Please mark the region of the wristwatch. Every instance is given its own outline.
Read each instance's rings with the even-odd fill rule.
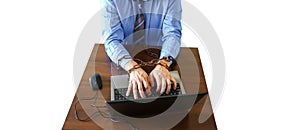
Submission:
[[[176,66],[176,60],[171,56],[167,56],[169,57],[163,57],[158,61],[158,65],[159,64],[167,68],[168,69],[172,69],[175,64]],[[166,63],[164,63],[160,61],[164,60],[170,63],[168,66]]]

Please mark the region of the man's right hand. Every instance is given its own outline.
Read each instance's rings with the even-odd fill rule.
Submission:
[[[143,87],[145,88],[149,96],[151,94],[150,87],[150,85],[148,81],[148,74],[141,68],[140,68],[132,70],[129,74],[129,84],[128,89],[126,95],[127,96],[129,96],[131,91],[133,91],[134,99],[138,99],[138,91],[140,96],[140,97],[144,98],[146,97],[144,91],[143,92]],[[125,65],[125,69],[128,70],[138,64],[134,61],[131,61]]]

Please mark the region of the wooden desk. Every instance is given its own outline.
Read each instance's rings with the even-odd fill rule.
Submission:
[[[103,125],[99,125],[98,121],[102,123],[99,124],[104,124],[114,129],[132,129],[126,124],[118,123],[114,123],[109,119],[103,118],[99,115],[89,121],[84,122],[76,120],[74,114],[74,107],[77,97],[83,98],[92,97],[95,93],[89,85],[88,79],[90,75],[95,73],[100,73],[102,77],[103,85],[101,92],[99,101],[97,101],[97,105],[103,105],[105,100],[110,100],[110,77],[113,72],[111,68],[113,64],[111,62],[107,56],[105,52],[103,44],[95,44],[89,60],[79,85],[78,89],[71,106],[62,129],[65,130],[96,130],[103,129]],[[187,93],[191,93],[201,91],[201,92],[208,91],[207,88],[203,71],[199,54],[197,48],[181,48],[181,50],[177,60],[180,70],[181,78],[185,87]],[[213,114],[211,116],[212,110],[211,105],[209,99],[207,95],[194,105],[188,114],[176,125],[172,129],[176,130],[179,129],[194,129],[213,130],[217,129],[215,121]],[[81,117],[92,114],[93,109],[89,106],[94,101],[87,101],[85,102],[81,102],[78,104],[78,112]],[[198,121],[199,115],[203,108],[202,114],[211,115],[205,122],[200,124]],[[161,127],[158,126],[153,129],[158,129]],[[84,108],[80,107],[79,106],[83,106]]]

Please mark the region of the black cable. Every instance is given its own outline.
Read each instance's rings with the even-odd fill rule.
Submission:
[[[77,110],[77,105],[79,102],[79,100],[77,100],[75,104],[74,113],[75,114],[75,118],[80,121],[90,121],[97,113],[98,115],[98,112],[94,112],[90,117],[87,117],[83,119],[79,117]]]
[[[119,118],[117,119],[116,117],[119,117],[115,115],[116,116],[113,116],[107,113],[100,110],[100,108],[107,108],[107,106],[99,106],[95,105],[98,99],[98,91],[96,91],[95,95],[93,97],[89,98],[85,98],[81,99],[79,97],[75,103],[74,110],[74,112],[75,118],[80,121],[89,121],[93,118],[98,114],[100,114],[103,118],[107,118],[111,120],[113,122],[117,123],[121,123],[128,124],[132,129],[133,130],[137,130],[139,129],[135,127],[132,123],[127,121],[123,119],[121,119],[120,115]],[[92,114],[90,117],[87,117],[83,119],[80,117],[79,116],[77,110],[77,103],[78,105],[79,101],[84,100],[92,100],[95,99],[93,104],[90,105],[95,108],[96,108],[97,111],[93,113]]]
[[[74,114],[76,119],[80,121],[88,121],[92,119],[90,118],[92,118],[99,112],[95,112],[89,117],[87,117],[83,119],[79,117],[77,110],[77,104],[78,104],[80,100],[89,100],[98,99],[96,98],[98,94],[98,91],[96,91],[95,95],[93,97],[89,98],[84,98],[82,99],[78,98],[75,104],[74,109]]]

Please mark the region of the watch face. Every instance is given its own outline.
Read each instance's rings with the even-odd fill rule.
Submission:
[[[176,60],[171,56],[168,56],[168,58],[170,62],[170,69],[174,69],[172,68],[175,67],[177,64]]]
[[[173,61],[173,60],[168,61],[170,62],[170,67],[172,65]]]
[[[167,60],[171,63],[169,64],[172,65],[173,61],[174,60],[172,56],[168,56]]]

